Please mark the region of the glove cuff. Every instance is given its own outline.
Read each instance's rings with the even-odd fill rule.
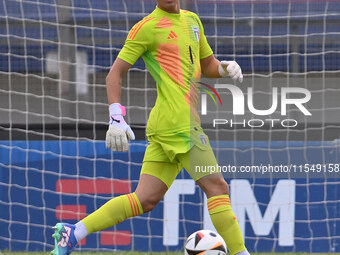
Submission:
[[[227,70],[228,62],[226,61],[221,61],[221,62],[218,68],[218,73],[219,73],[221,77],[225,77],[229,75],[227,74],[229,74]]]
[[[110,116],[116,115],[120,115],[125,116],[126,114],[126,108],[119,103],[114,103],[109,106],[109,110]]]

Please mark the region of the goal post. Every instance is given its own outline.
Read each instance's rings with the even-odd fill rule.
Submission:
[[[209,44],[219,60],[236,60],[244,72],[243,84],[235,83],[229,78],[207,79],[203,77],[199,97],[199,112],[203,127],[210,140],[221,170],[230,185],[231,203],[250,252],[340,252],[340,174],[339,170],[340,90],[340,2],[328,0],[317,1],[237,0],[181,0],[182,7],[197,13],[202,21]],[[9,0],[0,2],[0,251],[50,251],[53,247],[52,228],[58,220],[74,223],[98,208],[110,198],[131,192],[136,188],[147,142],[145,131],[147,120],[157,95],[156,85],[140,58],[123,80],[122,102],[127,108],[127,119],[138,138],[131,142],[129,153],[113,152],[105,148],[104,140],[108,121],[108,112],[105,78],[121,48],[131,27],[155,8],[157,0],[94,0],[82,1],[60,0]],[[116,226],[89,236],[78,245],[77,251],[103,251],[126,250],[156,252],[183,250],[183,244],[190,234],[200,229],[213,229],[206,206],[206,197],[186,172],[182,171],[165,197],[152,212],[127,220]]]

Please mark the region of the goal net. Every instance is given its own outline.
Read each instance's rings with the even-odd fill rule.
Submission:
[[[340,252],[340,174],[339,170],[340,90],[340,5],[339,1],[213,0],[181,0],[182,8],[197,13],[202,21],[209,44],[219,60],[237,60],[244,73],[244,83],[238,84],[229,79],[202,79],[199,110],[203,126],[209,137],[220,167],[230,185],[232,206],[239,222],[248,250],[252,252]],[[112,197],[131,192],[136,188],[146,144],[145,129],[148,115],[154,104],[157,94],[155,83],[139,59],[123,81],[122,104],[127,106],[127,120],[137,136],[127,153],[114,153],[106,149],[104,141],[108,119],[105,78],[131,27],[155,8],[156,0],[58,0],[0,0],[0,250],[19,251],[48,251],[53,248],[52,227],[59,221],[74,223],[98,208]],[[89,236],[80,243],[76,250],[113,250],[157,251],[182,250],[184,242],[191,233],[200,229],[213,229],[206,206],[206,197],[186,172],[182,171],[165,197],[152,212],[125,221],[117,226]]]

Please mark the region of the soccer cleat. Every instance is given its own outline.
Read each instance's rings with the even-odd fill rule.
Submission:
[[[75,226],[70,224],[64,223],[57,223],[53,228],[55,233],[51,236],[54,238],[55,242],[55,247],[51,252],[52,255],[67,255],[71,253],[73,248],[77,245],[77,241],[74,235]]]

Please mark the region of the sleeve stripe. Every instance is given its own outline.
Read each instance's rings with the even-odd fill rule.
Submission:
[[[129,34],[128,39],[134,40],[135,37],[143,25],[149,21],[155,18],[153,17],[146,17],[146,18],[136,25],[136,27],[132,29],[131,33]]]

